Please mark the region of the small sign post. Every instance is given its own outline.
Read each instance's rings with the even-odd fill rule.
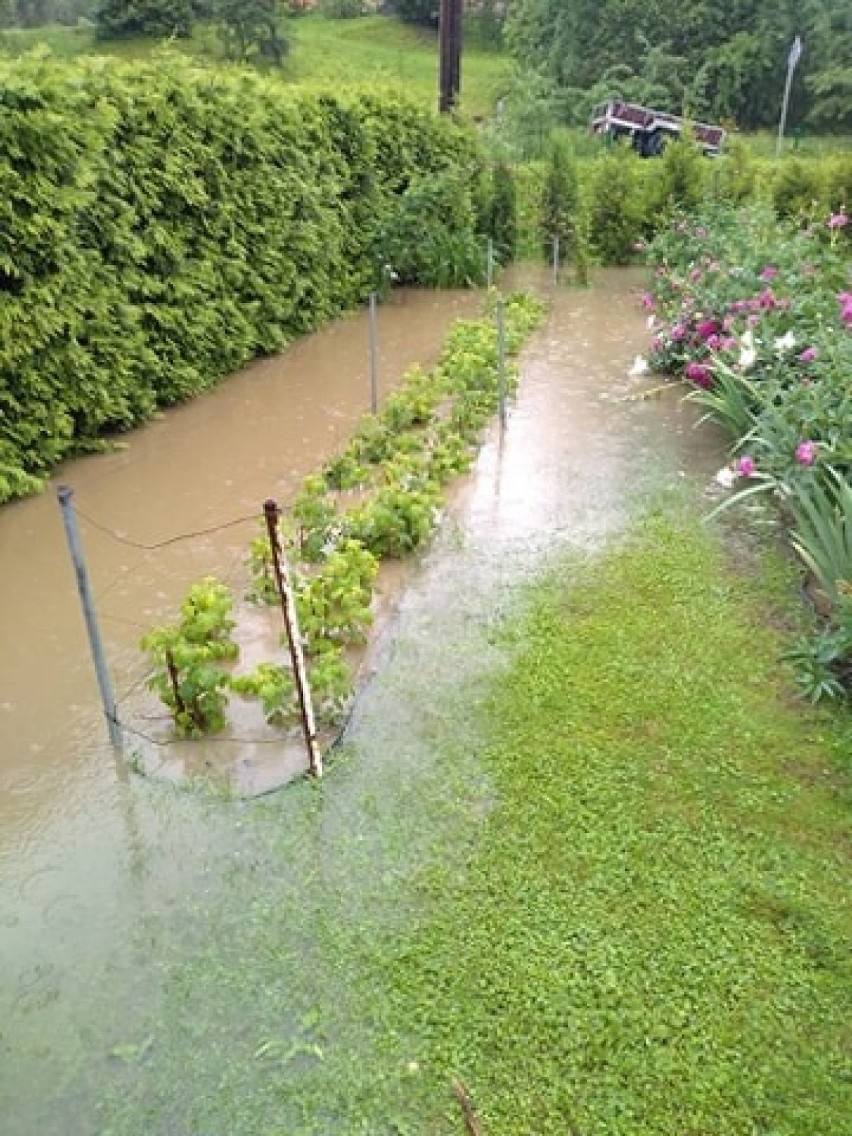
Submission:
[[[801,37],[797,35],[790,48],[788,56],[787,69],[776,148],[776,158],[780,155],[786,122],[792,78],[796,66],[802,54],[803,48]]]

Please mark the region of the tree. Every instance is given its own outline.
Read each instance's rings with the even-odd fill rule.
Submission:
[[[281,0],[221,0],[218,10],[219,32],[229,57],[242,62],[264,60],[280,67],[288,51],[288,43],[281,33],[283,12]]]
[[[802,36],[806,54],[794,78],[790,113],[797,122],[810,110],[813,122],[828,126],[832,118],[847,123],[852,113],[850,59],[852,9],[846,0],[580,0],[513,0],[506,19],[505,40],[522,71],[542,76],[588,108],[583,93],[599,86],[607,76],[619,76],[619,95],[673,112],[715,120],[727,118],[746,128],[777,125],[788,50],[796,34]]]
[[[574,154],[566,140],[555,134],[551,140],[547,156],[541,207],[542,233],[545,255],[551,257],[554,237],[559,239],[561,254],[566,260],[573,252],[577,227],[577,216],[579,208],[579,185],[577,168]]]
[[[440,0],[394,0],[390,6],[391,11],[404,22],[423,26],[438,27],[440,7]]]
[[[173,36],[185,37],[190,34],[192,23],[192,11],[191,0],[104,0],[96,14],[97,35],[103,39],[113,39],[137,36],[156,38],[165,38]]]

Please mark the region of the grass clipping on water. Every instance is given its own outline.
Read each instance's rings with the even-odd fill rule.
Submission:
[[[495,781],[496,804],[480,829],[465,877],[452,885],[440,868],[431,870],[432,912],[413,937],[384,960],[399,1031],[420,1035],[419,1065],[446,1085],[455,1073],[468,1083],[489,1136],[512,1134],[829,1134],[852,1133],[852,979],[848,877],[849,824],[832,768],[831,741],[844,724],[807,714],[791,702],[776,666],[777,640],[756,607],[749,579],[733,580],[711,538],[697,528],[652,516],[635,539],[603,561],[579,587],[552,580],[538,589],[516,659],[486,708],[491,731],[485,758]]]

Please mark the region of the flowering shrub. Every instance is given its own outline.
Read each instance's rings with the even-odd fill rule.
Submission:
[[[852,296],[848,252],[849,219],[845,208],[834,209],[804,228],[780,220],[767,208],[734,209],[717,205],[698,214],[680,217],[652,243],[653,286],[641,303],[652,310],[653,334],[648,362],[656,370],[682,378],[693,387],[688,397],[698,402],[733,435],[733,462],[716,478],[724,487],[739,484],[741,494],[770,491],[795,533],[794,545],[836,619],[839,597],[852,587],[852,539],[844,538],[845,526],[852,526],[847,505],[852,477]],[[820,517],[804,533],[801,516]],[[832,566],[824,579],[814,566],[828,562]],[[819,688],[823,694],[836,688],[828,682]]]

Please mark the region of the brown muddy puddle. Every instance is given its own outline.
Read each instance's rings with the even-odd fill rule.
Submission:
[[[122,439],[122,449],[69,463],[54,480],[72,485],[121,719],[136,731],[127,749],[147,772],[166,781],[153,805],[128,792],[128,769],[109,746],[54,492],[0,510],[0,618],[4,647],[0,664],[0,1045],[34,1081],[25,1088],[12,1073],[0,1086],[30,1133],[96,1131],[57,1114],[68,1086],[56,1086],[51,1064],[59,1051],[84,1052],[92,1045],[87,1026],[105,965],[137,933],[155,946],[160,915],[212,887],[216,864],[226,853],[206,830],[201,800],[177,789],[188,778],[241,797],[265,792],[307,768],[300,735],[270,730],[254,705],[235,706],[227,739],[172,744],[162,710],[143,689],[144,665],[137,641],[154,623],[171,621],[190,583],[210,573],[244,593],[246,546],[259,533],[262,502],[272,496],[286,505],[305,475],[342,448],[370,401],[367,316],[361,312],[297,343],[279,357],[255,363],[210,393]],[[713,430],[694,428],[698,415],[674,386],[651,400],[641,397],[658,383],[627,373],[649,338],[636,299],[643,271],[601,270],[590,289],[553,288],[547,269],[515,270],[503,287],[527,287],[553,299],[550,317],[523,354],[519,388],[504,430],[492,427],[471,475],[457,487],[424,564],[382,566],[376,634],[361,663],[359,682],[366,687],[349,727],[361,744],[392,753],[412,725],[392,686],[366,682],[377,668],[392,667],[396,627],[424,648],[421,680],[437,714],[441,695],[465,669],[464,655],[441,652],[465,619],[483,620],[481,605],[499,604],[499,586],[529,577],[566,547],[594,549],[623,526],[637,490],[687,477],[707,481],[723,460],[723,442]],[[386,393],[411,364],[431,364],[453,318],[480,313],[481,294],[402,291],[379,310],[380,388]],[[238,622],[244,667],[261,657],[283,659],[279,614],[244,604]],[[124,981],[133,984],[133,959],[122,962]],[[148,981],[132,997],[148,998]]]

